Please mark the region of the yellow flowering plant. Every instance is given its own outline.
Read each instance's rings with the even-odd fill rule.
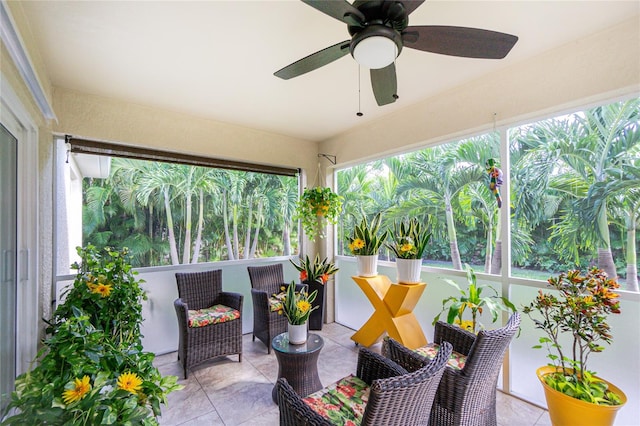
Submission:
[[[309,316],[313,310],[317,309],[317,307],[311,307],[317,295],[317,290],[315,290],[309,294],[307,290],[306,286],[296,293],[296,286],[293,281],[286,289],[285,295],[282,303],[282,307],[279,313],[284,314],[287,318],[289,323],[293,325],[300,325],[305,324],[308,320]]]
[[[364,214],[359,224],[355,226],[353,233],[348,241],[348,249],[355,255],[373,255],[378,254],[379,249],[386,239],[388,235],[388,231],[380,232],[380,229],[382,217],[380,212],[373,217],[373,219],[369,222]]]
[[[499,295],[496,290],[489,286],[484,286],[478,285],[476,276],[472,268],[467,264],[465,264],[467,276],[468,288],[467,290],[462,289],[457,283],[449,279],[444,279],[445,282],[455,288],[460,294],[460,296],[451,296],[443,300],[442,305],[442,311],[434,317],[432,324],[435,325],[443,313],[447,312],[446,321],[450,324],[455,324],[464,329],[473,333],[478,333],[479,328],[485,328],[479,321],[479,317],[485,309],[490,312],[493,324],[497,321],[500,311],[510,311],[515,312],[516,308],[508,299]],[[470,312],[471,316],[470,320],[464,318],[465,312]],[[482,295],[487,292],[494,293],[490,295]]]
[[[146,296],[126,259],[127,252],[108,249],[103,253],[88,245],[85,249],[77,249],[83,262],[73,266],[79,271],[73,284],[66,294],[66,299],[56,310],[47,330],[47,335],[34,362],[35,368],[16,378],[14,392],[4,414],[13,413],[2,421],[2,425],[99,425],[159,425],[156,417],[160,415],[160,404],[166,404],[168,393],[183,387],[178,385],[176,376],[162,376],[153,364],[154,354],[143,350],[139,328],[142,321],[141,301]]]
[[[394,254],[397,259],[422,259],[423,254],[432,235],[422,228],[421,224],[416,218],[412,218],[408,221],[394,222],[394,226],[392,235],[393,241],[391,244],[385,242],[385,246],[389,248]]]
[[[304,232],[311,241],[314,241],[317,236],[324,239],[325,233],[325,229],[328,224],[337,224],[342,208],[343,198],[327,187],[316,187],[314,188],[305,188],[300,198],[297,203],[294,218],[296,220],[300,220]]]

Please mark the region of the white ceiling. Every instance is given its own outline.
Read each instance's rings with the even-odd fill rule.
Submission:
[[[323,140],[362,123],[407,107],[421,100],[491,72],[620,23],[640,14],[640,1],[456,1],[428,0],[410,15],[409,25],[450,25],[483,28],[517,35],[519,39],[511,53],[503,60],[486,60],[451,57],[404,48],[396,62],[399,101],[379,108],[371,92],[368,70],[361,70],[361,110],[365,115],[358,118],[358,66],[349,55],[320,69],[287,81],[274,77],[273,72],[309,54],[349,38],[346,25],[296,0],[281,1],[23,1],[23,6],[53,86],[169,110],[315,141]]]

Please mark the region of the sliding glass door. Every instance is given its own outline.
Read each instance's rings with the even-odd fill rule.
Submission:
[[[3,412],[9,400],[9,396],[14,384],[16,360],[16,331],[17,257],[17,140],[4,126],[0,125],[0,179],[0,191],[2,202],[0,210],[0,379],[0,412]]]

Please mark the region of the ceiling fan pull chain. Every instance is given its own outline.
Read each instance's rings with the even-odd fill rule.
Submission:
[[[361,111],[361,68],[359,64],[358,65],[358,112],[355,114],[359,117],[361,117],[364,115]]]

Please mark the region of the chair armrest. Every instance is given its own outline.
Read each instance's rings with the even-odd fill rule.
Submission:
[[[243,295],[239,293],[233,292],[227,292],[221,291],[217,299],[218,303],[222,304],[226,306],[231,307],[238,310],[238,311],[242,312]]]
[[[180,297],[174,301],[174,306],[179,323],[180,327],[186,327],[188,324],[188,306]]]
[[[476,339],[476,335],[459,327],[447,323],[442,321],[438,321],[435,326],[434,343],[440,344],[444,341],[451,343],[453,347],[453,351],[457,352],[463,355],[467,356]]]
[[[262,309],[268,309],[269,305],[269,298],[272,295],[263,290],[251,289],[252,300],[254,307],[258,306]]]
[[[320,426],[329,426],[332,424],[309,407],[288,383],[285,378],[279,378],[276,383],[277,393],[277,397],[280,415],[280,424],[290,426],[305,426],[309,425]]]
[[[382,346],[382,353],[386,358],[390,359],[405,369],[409,372],[413,372],[422,368],[430,362],[427,358],[407,348],[392,338],[388,337],[384,338]]]
[[[402,367],[391,360],[369,350],[363,347],[359,350],[356,375],[370,386],[374,380],[387,378],[396,376],[406,374],[407,370]]]

